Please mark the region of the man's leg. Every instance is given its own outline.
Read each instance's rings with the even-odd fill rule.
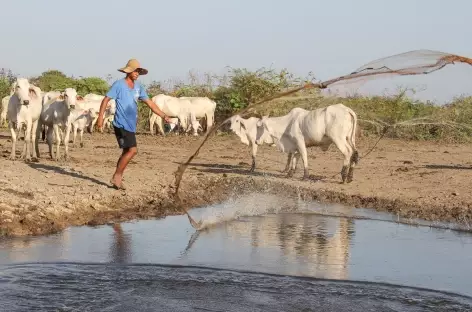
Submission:
[[[122,185],[122,179],[124,171],[126,168],[131,159],[137,154],[137,148],[135,147],[130,147],[132,148],[127,148],[123,149],[123,152],[118,161],[115,173],[114,174],[112,179],[113,183],[119,187],[123,186]]]
[[[122,183],[123,175],[124,171],[131,160],[137,153],[136,140],[135,134],[124,130],[119,128],[115,128],[115,132],[119,145],[123,150],[122,154],[118,160],[115,172],[110,182],[119,188],[124,188]]]

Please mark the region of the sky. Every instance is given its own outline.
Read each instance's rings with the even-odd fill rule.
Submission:
[[[426,49],[452,53],[472,58],[471,22],[472,0],[449,0],[448,6],[444,0],[332,0],[328,1],[310,0],[175,0],[169,1],[147,0],[124,1],[94,0],[21,0],[2,3],[2,17],[0,21],[0,32],[3,43],[0,49],[0,67],[7,68],[22,76],[33,76],[49,69],[58,69],[69,75],[106,77],[109,73],[115,78],[121,78],[117,68],[124,66],[129,58],[137,58],[150,73],[140,78],[146,84],[154,80],[185,79],[189,70],[222,74],[228,66],[253,70],[263,67],[284,68],[299,76],[306,76],[312,71],[317,79],[326,80],[346,74],[375,59],[413,50]],[[400,86],[423,90],[415,95],[416,98],[441,103],[456,96],[472,94],[472,66],[455,64],[431,74],[405,78],[379,79],[368,83],[358,90],[340,90],[347,93],[357,91],[366,94],[383,94]]]

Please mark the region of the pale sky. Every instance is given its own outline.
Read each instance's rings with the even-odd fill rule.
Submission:
[[[99,76],[104,78],[110,73],[116,78],[120,77],[117,68],[124,66],[129,58],[137,58],[150,73],[140,79],[145,83],[172,78],[186,78],[188,71],[223,73],[226,66],[247,68],[253,70],[263,67],[285,68],[298,75],[305,76],[312,70],[321,81],[347,74],[375,59],[412,50],[423,49],[437,50],[472,57],[471,24],[472,1],[468,0],[334,0],[327,1],[311,0],[177,0],[169,1],[147,0],[135,1],[83,0],[79,1],[61,0],[2,1],[0,65],[24,76],[37,75],[48,69],[57,69],[74,76]],[[379,94],[386,88],[395,88],[398,84],[428,88],[419,94],[419,98],[442,102],[460,94],[472,95],[472,65],[451,65],[432,74],[414,77],[378,80],[366,86],[366,90]]]

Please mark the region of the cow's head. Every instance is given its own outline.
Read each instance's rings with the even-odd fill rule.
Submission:
[[[30,102],[33,97],[37,97],[41,95],[37,94],[38,90],[35,89],[34,86],[30,85],[30,84],[27,79],[23,78],[18,78],[14,83],[12,88],[13,93],[17,96],[19,100],[22,105],[29,105]]]
[[[86,110],[86,113],[90,115],[92,117],[94,117],[92,118],[98,117],[98,112],[93,108],[88,108],[90,109]]]
[[[193,131],[194,129],[193,134],[194,136],[198,136],[198,130],[203,130],[203,129],[200,123],[196,118],[192,118],[191,120],[191,124]]]
[[[230,124],[230,130],[231,130],[236,134],[239,136],[240,136],[246,131],[246,127],[244,123],[244,120],[239,116],[241,115],[234,115],[236,116],[232,116],[229,120]]]
[[[64,100],[64,101],[66,105],[69,109],[75,109],[78,97],[77,92],[74,88],[66,88],[59,98]]]
[[[260,145],[264,143],[269,144],[273,144],[274,142],[271,135],[272,131],[272,130],[269,124],[268,125],[269,116],[261,116],[263,117],[259,119],[256,124],[256,130],[257,128],[256,135],[256,141],[255,139],[256,144]]]
[[[175,127],[179,124],[179,119],[174,117],[172,118],[170,118],[169,129],[170,129],[169,132],[173,131]]]

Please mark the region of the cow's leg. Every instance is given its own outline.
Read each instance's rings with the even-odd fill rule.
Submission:
[[[154,113],[150,116],[149,121],[149,126],[150,134],[154,136],[155,135],[154,130],[154,125],[156,121],[155,115]]]
[[[39,139],[38,133],[37,132],[38,124],[38,120],[37,120],[32,123],[31,135],[32,147],[32,159],[33,161],[37,161],[38,160],[39,148],[37,140]]]
[[[36,134],[35,143],[36,154],[38,161],[40,157],[39,144],[40,137],[43,131],[43,125],[41,119],[38,119],[36,127],[36,131],[35,136]]]
[[[298,163],[299,163],[300,153],[296,152],[294,152],[292,160],[292,164],[291,168],[293,171],[294,172],[296,171]]]
[[[164,136],[166,135],[164,131],[164,121],[160,116],[156,116],[156,121],[159,132]]]
[[[77,126],[73,126],[72,130],[73,132],[73,147],[76,148],[77,146],[76,142],[77,134],[78,129]]]
[[[282,173],[288,173],[290,169],[290,166],[292,162],[293,157],[293,153],[289,152],[287,158],[286,166],[284,170],[283,169]]]
[[[342,183],[346,183],[347,178],[351,160],[352,150],[352,149],[347,142],[345,138],[341,138],[343,139],[337,139],[333,140],[335,144],[344,156],[343,165],[341,172]]]
[[[26,124],[25,137],[25,142],[23,151],[22,155],[22,159],[24,156],[25,161],[31,161],[31,136],[32,124],[32,120],[28,120]]]
[[[53,143],[53,128],[48,126],[47,128],[46,139],[46,143],[47,141],[50,156],[52,159],[54,158],[52,145]]]
[[[291,178],[295,172],[298,164],[299,159],[301,155],[300,153],[296,152],[292,152],[291,163],[290,161],[289,169],[287,175],[288,178]]]
[[[59,126],[58,129],[59,135],[59,139],[60,143],[59,145],[63,144],[63,136],[64,138],[63,133],[61,126]]]
[[[15,160],[16,156],[16,145],[17,139],[16,124],[11,121],[8,122],[11,134],[12,140],[12,148],[10,158],[10,160]]]
[[[255,171],[256,163],[257,146],[258,145],[253,142],[251,144],[251,148],[252,164],[250,169],[249,172],[253,172]]]
[[[304,174],[302,179],[305,180],[309,178],[308,162],[307,151],[304,139],[302,138],[298,139],[297,139],[296,145],[297,143],[297,150],[299,154],[300,155],[296,157],[302,157],[304,168]]]
[[[69,148],[70,135],[71,129],[71,125],[69,124],[66,129],[65,132],[64,142],[65,148],[65,152],[64,156],[66,160],[68,159],[69,155],[68,146]]]
[[[206,121],[206,128],[205,132],[206,134],[213,125],[212,117],[207,114],[205,117]]]
[[[60,149],[61,139],[59,125],[54,123],[53,128],[56,140],[56,151],[55,160],[59,160],[60,156]]]
[[[83,147],[85,146],[83,142],[83,136],[84,130],[82,129],[80,129],[80,147],[84,148]]]
[[[51,159],[54,157],[53,153],[53,149],[52,147],[54,138],[53,133],[53,128],[48,126],[46,132],[46,141],[48,145],[48,148]]]
[[[98,116],[94,118],[90,126],[90,134],[93,134],[93,132],[95,125],[98,120]]]
[[[353,149],[351,154],[350,161],[350,165],[347,178],[347,183],[349,183],[353,181],[353,177],[354,169],[358,160],[359,157],[358,152],[357,150]]]

